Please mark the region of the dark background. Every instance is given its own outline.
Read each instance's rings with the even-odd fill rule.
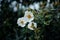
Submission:
[[[1,8],[0,15],[0,40],[18,40],[17,36],[16,38],[17,34],[19,38],[19,36],[20,36],[19,40],[28,40],[28,37],[33,34],[29,33],[27,33],[27,32],[23,34],[21,33],[26,31],[23,31],[23,28],[19,27],[18,27],[17,23],[17,19],[23,15],[19,15],[18,17],[18,10],[17,12],[13,12],[13,11],[9,6],[12,1],[16,1],[14,0],[11,0],[9,3],[7,0],[3,0],[3,2],[2,0],[0,4],[1,4],[0,10]],[[60,40],[60,18],[58,19],[55,17],[53,17],[53,19],[51,23],[49,24],[51,25],[46,26],[44,32],[42,34],[45,36],[40,40]],[[28,0],[23,0],[22,4],[24,5],[28,4],[28,5],[33,3],[36,2],[43,1],[43,2],[48,0],[30,0],[32,1]],[[58,10],[54,10],[54,12],[53,10],[54,16],[59,12]],[[18,3],[22,3],[18,0],[16,0]],[[51,0],[51,2],[54,2],[54,0]],[[32,39],[34,40],[33,37]],[[57,6],[56,8],[58,8]],[[57,13],[57,11],[58,11],[58,12]],[[21,32],[21,30],[22,30],[22,31]],[[59,0],[59,1],[60,1],[60,0]]]

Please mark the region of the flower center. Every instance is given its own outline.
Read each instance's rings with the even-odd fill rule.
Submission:
[[[21,21],[22,24],[24,24],[24,21]]]
[[[31,16],[31,15],[27,15],[27,16],[30,20]]]
[[[34,24],[32,22],[31,27],[32,28],[34,28]]]

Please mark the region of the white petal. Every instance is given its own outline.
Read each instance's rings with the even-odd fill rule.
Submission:
[[[21,19],[20,17],[17,21],[18,26],[25,27],[26,23],[27,23],[25,18],[23,16]],[[21,22],[22,20],[24,23],[23,25]]]
[[[31,5],[28,7],[34,10],[34,5]]]
[[[11,3],[12,7],[15,7],[17,3],[18,2],[14,1]]]
[[[47,2],[50,2],[50,0],[47,0]]]
[[[13,10],[15,13],[17,11],[17,7],[14,7]]]
[[[26,11],[24,17],[28,20],[26,21],[31,22],[33,19],[34,21],[34,16],[32,12],[30,11]],[[29,15],[32,17],[30,18],[26,17]]]
[[[22,5],[22,9],[25,10],[26,9],[24,5]]]
[[[50,7],[48,6],[51,4],[47,3],[46,7]]]
[[[33,30],[35,29],[30,26],[32,26],[32,23],[33,23],[35,28],[37,28],[37,24],[34,22],[31,22],[28,24],[28,29]]]
[[[22,4],[20,2],[19,4],[19,9],[21,9],[22,8]]]
[[[39,3],[34,3],[34,8],[37,10],[39,10]]]

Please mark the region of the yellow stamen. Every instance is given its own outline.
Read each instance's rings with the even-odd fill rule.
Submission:
[[[22,24],[24,24],[24,21],[21,21]]]
[[[31,28],[34,28],[34,24],[32,22]]]
[[[30,20],[31,16],[31,15],[27,15],[27,16]]]

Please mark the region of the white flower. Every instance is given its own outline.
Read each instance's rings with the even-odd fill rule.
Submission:
[[[34,5],[29,5],[29,9],[30,8],[34,10]]]
[[[27,23],[25,18],[23,16],[21,19],[20,17],[17,21],[18,26],[24,27],[26,24]]]
[[[22,4],[22,9],[25,10],[27,8],[23,5]]]
[[[44,3],[42,1],[38,4],[40,5],[40,9],[44,8]]]
[[[47,0],[47,2],[50,2],[50,0]]]
[[[33,28],[37,28],[37,24],[34,22],[30,22],[28,25],[28,29],[33,30],[35,29]]]
[[[48,2],[46,5],[46,8],[50,6],[50,4]]]
[[[52,2],[51,4],[47,3],[46,5],[46,9],[50,9],[48,8],[53,9],[54,9]]]
[[[11,4],[12,7],[15,7],[17,3],[16,1],[13,1]]]
[[[25,10],[27,8],[25,6],[20,3],[19,4],[19,9],[21,9]]]
[[[17,11],[17,7],[14,7],[13,10],[15,13]]]
[[[37,10],[39,10],[39,3],[34,3],[34,8]]]
[[[27,20],[25,21],[30,22],[33,20],[34,20],[34,16],[32,12],[30,11],[26,11],[24,16]]]
[[[22,8],[22,4],[20,2],[19,4],[19,9],[21,9]]]
[[[41,1],[40,4],[41,5],[44,3]]]

